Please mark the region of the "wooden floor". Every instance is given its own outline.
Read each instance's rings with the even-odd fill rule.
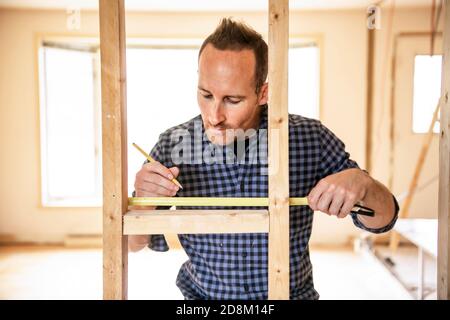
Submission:
[[[100,249],[69,249],[62,247],[40,247],[36,246],[16,247],[0,247],[0,299],[102,299],[102,255]],[[350,248],[336,249],[315,248],[311,253],[314,270],[315,287],[323,299],[412,299],[382,266],[366,256],[354,254]],[[174,250],[164,253],[154,252],[146,249],[138,253],[129,254],[129,299],[179,299],[183,298],[175,284],[175,280],[180,266],[187,258],[182,250]]]

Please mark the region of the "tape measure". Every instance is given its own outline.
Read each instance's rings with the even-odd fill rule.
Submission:
[[[232,206],[246,207],[259,206],[269,206],[269,199],[262,197],[228,197],[230,198],[222,197],[131,197],[129,200],[129,206],[225,206],[223,207]],[[289,206],[295,206],[308,205],[307,197],[289,198]]]
[[[200,206],[213,206],[228,207],[232,206],[243,207],[251,207],[258,206],[265,207],[269,206],[269,198],[263,197],[205,197],[129,197],[129,206],[191,206],[195,207]],[[372,209],[356,204],[350,212],[362,215],[374,217],[375,213]],[[306,197],[294,197],[289,199],[289,206],[304,206],[308,205],[308,201]]]

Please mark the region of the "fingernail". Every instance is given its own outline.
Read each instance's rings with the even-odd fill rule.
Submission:
[[[169,173],[168,178],[172,180],[174,178],[172,174],[170,174]]]

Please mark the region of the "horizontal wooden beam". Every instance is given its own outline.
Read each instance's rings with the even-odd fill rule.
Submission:
[[[123,218],[125,235],[162,234],[168,233],[187,234],[229,233],[265,233],[269,232],[269,215],[268,210],[136,210],[132,210],[125,214]]]
[[[245,198],[229,197],[228,198],[222,197],[134,197],[129,199],[129,206],[218,206],[222,207],[227,206],[232,206],[249,207],[258,206],[265,207],[269,206],[269,199],[262,197],[249,197]],[[289,198],[289,206],[299,206],[308,205],[307,197],[297,197],[295,198]]]

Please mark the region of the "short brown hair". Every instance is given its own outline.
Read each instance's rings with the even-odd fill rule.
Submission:
[[[223,50],[242,51],[240,50],[249,49],[254,52],[255,60],[255,68],[254,77],[257,94],[266,80],[268,71],[268,46],[260,34],[250,27],[243,23],[234,21],[230,18],[223,18],[218,26],[213,33],[208,36],[204,41],[200,49],[198,57],[200,58],[201,53],[208,43],[212,44],[216,49]]]

